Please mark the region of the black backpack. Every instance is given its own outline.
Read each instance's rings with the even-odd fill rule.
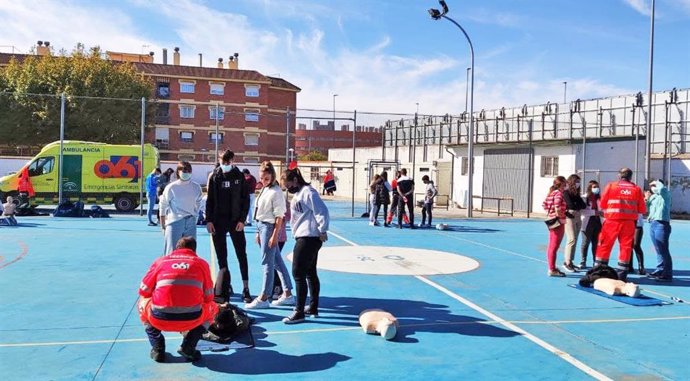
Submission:
[[[227,307],[221,306],[219,312],[215,317],[208,330],[202,337],[204,340],[222,343],[227,343],[233,341],[233,339],[243,332],[249,330],[253,320],[240,308],[228,302]]]

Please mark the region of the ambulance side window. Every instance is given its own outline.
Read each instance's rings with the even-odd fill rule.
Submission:
[[[50,173],[53,169],[54,165],[54,157],[47,157],[45,158],[39,158],[34,161],[29,167],[29,176],[31,177],[43,175]]]

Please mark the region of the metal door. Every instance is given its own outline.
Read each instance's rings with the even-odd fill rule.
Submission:
[[[483,187],[482,197],[511,197],[514,202],[514,210],[527,212],[530,205],[530,186],[532,182],[533,166],[533,150],[529,148],[514,148],[510,149],[488,149],[484,151]],[[484,199],[484,208],[497,209],[499,203],[494,200]],[[501,211],[508,211],[510,206],[509,202],[501,202]]]

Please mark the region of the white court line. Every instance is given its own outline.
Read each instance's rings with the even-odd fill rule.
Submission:
[[[525,320],[503,321],[488,320],[478,321],[446,322],[421,323],[413,324],[401,324],[400,327],[419,327],[436,326],[471,325],[475,324],[496,325],[505,323],[537,325],[589,324],[620,323],[631,323],[651,321],[690,320],[690,316],[672,316],[674,317],[640,318],[604,319],[580,320],[555,320],[551,321],[539,320]],[[0,343],[0,348],[11,347],[30,347],[53,346],[76,345],[105,344],[109,344],[114,343],[112,339],[106,340],[96,340],[53,342],[13,343]],[[358,325],[351,327],[340,327],[297,330],[279,331],[267,331],[262,334],[268,335],[282,335],[333,332],[362,330]],[[148,342],[148,339],[142,338],[136,338],[132,339],[120,339],[114,340],[115,343],[127,343]],[[323,318],[322,321],[327,322],[327,318]],[[181,340],[180,336],[177,340]]]
[[[554,346],[508,321],[496,315],[474,303],[454,293],[442,286],[422,276],[416,275],[414,277],[433,287],[465,305],[471,308],[485,316],[497,322],[507,328],[522,335],[526,338],[567,362],[579,369],[588,375],[598,380],[612,380],[612,379],[580,361],[568,353]],[[335,233],[330,232],[332,235],[354,246],[360,246],[355,243]],[[510,252],[513,254],[534,260],[533,258]]]

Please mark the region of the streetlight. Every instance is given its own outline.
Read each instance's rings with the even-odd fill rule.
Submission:
[[[645,175],[645,182],[649,182],[651,174],[651,135],[652,101],[653,71],[654,34],[655,8],[655,0],[652,0],[651,7],[651,17],[650,38],[649,61],[649,79],[648,98],[645,141],[646,141]]]
[[[335,122],[335,116],[336,112],[335,105],[336,97],[339,95],[337,94],[333,94],[333,126],[334,130],[336,129]]]
[[[564,86],[564,92],[563,101],[564,105],[567,101],[566,95],[567,93],[567,81],[565,81],[563,82]]]
[[[442,12],[436,9],[429,9],[428,11],[433,20],[438,20],[444,18],[456,25],[462,32],[466,38],[470,48],[471,58],[471,62],[470,69],[471,73],[470,92],[469,128],[468,129],[468,183],[467,187],[468,191],[467,210],[467,218],[472,218],[473,204],[472,194],[473,172],[473,141],[474,137],[473,128],[473,105],[474,83],[474,51],[472,43],[466,31],[454,20],[446,15],[448,12],[448,7],[444,0],[439,0],[439,4],[441,5],[443,11]]]
[[[471,68],[467,68],[466,71],[466,87],[465,106],[465,110],[463,111],[467,112],[468,106],[468,101],[469,83],[469,77]]]

